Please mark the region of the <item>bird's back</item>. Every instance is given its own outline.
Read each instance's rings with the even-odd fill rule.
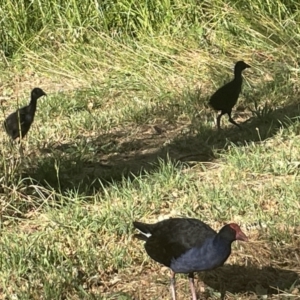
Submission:
[[[143,231],[148,230],[150,236],[146,239],[145,248],[149,256],[153,259],[167,266],[170,266],[172,259],[179,257],[193,247],[201,247],[206,239],[216,236],[216,232],[210,227],[208,225],[197,219],[172,218],[155,224],[147,224],[139,223],[136,225],[143,224],[143,228],[138,228],[141,226],[134,226]]]
[[[4,125],[7,132],[13,139],[20,137],[20,130],[21,132],[21,136],[24,137],[27,133],[29,130],[35,116],[31,114],[29,106],[26,106],[9,115],[4,122]]]

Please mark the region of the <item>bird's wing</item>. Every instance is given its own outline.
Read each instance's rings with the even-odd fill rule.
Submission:
[[[154,239],[150,237],[147,241],[145,245],[145,248],[149,256],[156,261],[165,265],[169,267],[173,258],[176,258],[180,256],[188,250],[186,246],[176,242],[166,242],[165,239]]]
[[[196,219],[169,219],[168,226],[161,224],[160,228],[156,228],[153,232],[152,236],[149,237],[145,245],[146,250],[149,255],[155,260],[164,264],[168,266],[173,258],[177,258],[190,249],[194,247],[201,247],[207,238],[215,236],[216,232],[210,227],[206,224]]]

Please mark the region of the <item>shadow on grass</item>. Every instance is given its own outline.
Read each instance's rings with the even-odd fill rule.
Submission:
[[[294,271],[265,266],[260,269],[250,266],[226,265],[215,270],[203,273],[199,273],[199,280],[203,280],[206,285],[221,293],[223,299],[226,292],[233,294],[243,293],[252,294],[257,296],[276,295],[288,295],[292,296],[292,292],[295,292],[296,289],[300,287],[300,282],[299,275]]]
[[[299,104],[292,104],[282,108],[273,110],[266,107],[258,108],[250,114],[235,112],[235,119],[243,126],[242,130],[234,126],[230,126],[218,131],[207,122],[208,111],[203,111],[192,119],[186,119],[176,123],[169,123],[164,120],[156,120],[156,124],[146,125],[136,125],[125,128],[112,130],[110,133],[101,135],[95,138],[82,136],[72,143],[58,143],[50,145],[40,150],[41,154],[38,158],[34,157],[34,163],[27,163],[31,167],[24,170],[24,177],[29,177],[39,182],[39,184],[50,186],[61,193],[74,188],[80,192],[90,194],[108,182],[117,181],[157,170],[158,159],[175,163],[180,162],[192,165],[198,162],[209,162],[214,160],[218,151],[226,150],[232,143],[238,146],[242,146],[250,142],[259,142],[269,138],[276,134],[280,128],[293,124],[297,124],[300,113]]]
[[[266,266],[259,268],[252,266],[226,265],[215,270],[195,274],[196,278],[195,282],[198,299],[221,299],[239,299],[283,299],[285,295],[290,299],[296,299],[297,294],[293,297],[294,294],[300,286],[300,280],[299,276],[295,271],[273,267]],[[169,291],[170,278],[167,276],[162,277],[153,271],[149,273],[144,270],[141,274],[131,277],[119,274],[122,279],[118,285],[113,287],[105,292],[106,299],[117,299],[118,295],[123,299],[170,299],[170,289]],[[190,292],[187,275],[184,274],[176,276],[176,292],[178,299],[188,299]]]

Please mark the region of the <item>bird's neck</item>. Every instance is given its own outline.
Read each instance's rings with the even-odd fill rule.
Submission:
[[[36,110],[37,102],[37,98],[33,97],[31,97],[31,102],[30,100],[29,107],[30,111],[34,113]]]
[[[235,69],[234,74],[234,81],[241,82],[242,82],[243,79],[242,74],[240,71],[236,71]]]
[[[225,246],[229,246],[230,247],[233,241],[234,240],[230,240],[222,235],[222,233],[221,235],[220,233],[216,235],[214,239],[213,243],[215,246],[219,246],[221,245],[227,247]]]

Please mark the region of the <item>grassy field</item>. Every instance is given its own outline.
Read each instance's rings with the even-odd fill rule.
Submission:
[[[22,142],[23,156],[17,143],[12,145],[3,129],[0,133],[0,299],[105,299],[109,300],[170,299],[168,269],[152,261],[145,253],[143,243],[133,239],[132,220],[152,222],[174,216],[197,217],[218,230],[224,223],[238,222],[250,239],[250,243],[234,243],[232,254],[224,267],[214,271],[197,274],[198,299],[219,299],[226,292],[225,299],[300,299],[300,214],[299,210],[300,178],[299,68],[300,22],[300,4],[294,0],[261,1],[190,0],[136,1],[74,1],[30,1],[4,0],[0,12],[0,24],[3,29],[0,33],[0,96],[2,120],[19,106],[28,103],[31,88],[39,86],[49,95],[39,100],[35,121],[28,135]],[[243,60],[252,66],[244,72],[243,91],[234,112],[234,119],[243,126],[243,131],[227,122],[227,117],[222,118],[222,131],[216,131],[215,113],[207,105],[208,98],[218,87],[232,78],[234,63]],[[186,275],[177,275],[177,299],[189,299],[190,293]]]

